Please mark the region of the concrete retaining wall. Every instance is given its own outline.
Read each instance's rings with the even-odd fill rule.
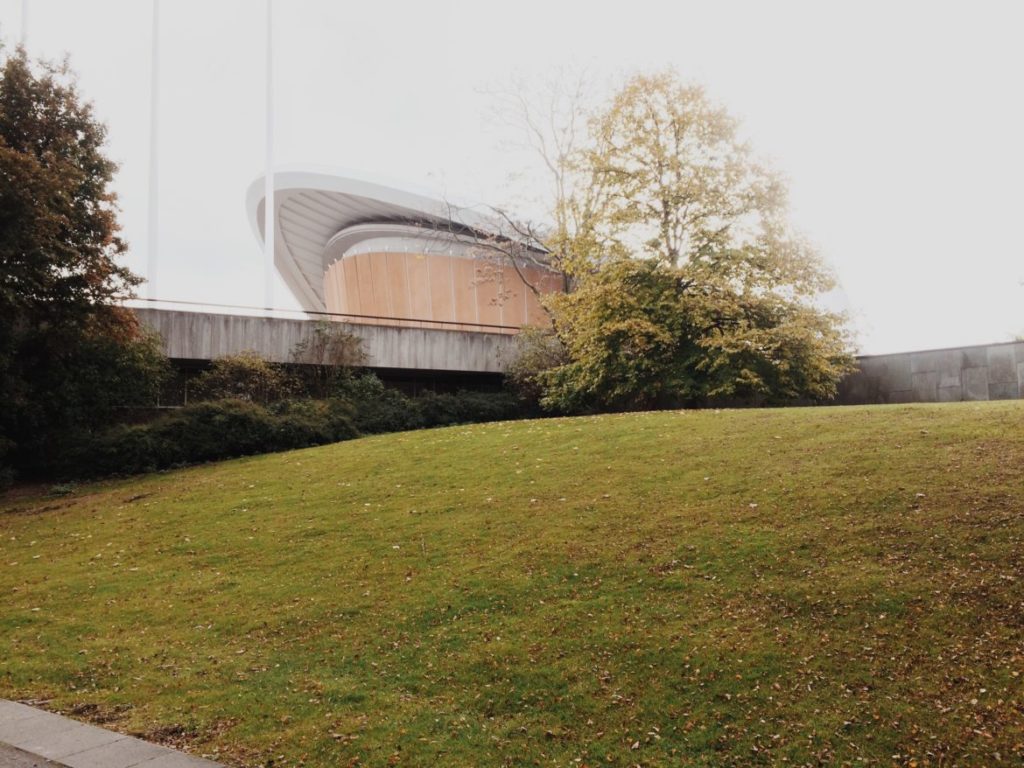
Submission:
[[[859,370],[841,381],[836,404],[927,402],[1024,398],[1024,341],[1000,344],[859,357]],[[316,324],[308,320],[300,320],[142,308],[134,310],[143,322],[162,335],[166,354],[173,359],[206,360],[251,349],[272,362],[291,362],[294,347],[309,336]],[[507,334],[351,324],[346,327],[362,339],[370,367],[399,370],[496,374],[502,372],[502,360],[507,358],[513,338]]]
[[[836,402],[842,404],[876,403],[931,402],[1013,399],[1024,397],[1024,341],[988,345],[860,357],[858,361],[860,370],[841,381]]]
[[[206,360],[250,350],[273,362],[291,362],[294,346],[310,336],[315,325],[313,321],[143,308],[134,310],[142,322],[159,333],[164,341],[164,351],[171,359]],[[377,368],[474,373],[501,373],[502,351],[508,349],[513,337],[506,334],[349,324],[346,328],[361,338],[369,367]]]

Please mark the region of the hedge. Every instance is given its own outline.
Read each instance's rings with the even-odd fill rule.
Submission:
[[[225,400],[189,405],[146,424],[117,426],[81,445],[70,453],[62,474],[79,477],[137,473],[196,463],[341,441],[359,436],[352,422],[350,404],[340,401],[302,401],[283,404],[273,411],[247,401]]]
[[[247,401],[232,399],[195,403],[160,416],[148,423],[116,426],[69,449],[55,475],[68,479],[138,473],[236,457],[337,442],[368,434],[516,418],[520,413],[516,399],[507,393],[460,392],[456,394],[428,393],[414,399],[383,385],[375,376],[364,376],[348,381],[338,397],[322,400],[286,400],[266,406]]]

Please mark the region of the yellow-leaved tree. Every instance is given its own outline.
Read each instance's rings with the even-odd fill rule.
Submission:
[[[542,405],[565,411],[655,407],[720,398],[741,398],[762,403],[828,399],[834,395],[839,378],[853,366],[845,317],[822,309],[819,298],[834,286],[834,278],[814,248],[794,230],[788,219],[786,187],[778,175],[759,162],[738,135],[736,121],[698,86],[681,82],[673,71],[630,78],[604,106],[590,112],[585,136],[573,144],[572,153],[557,156],[559,171],[573,179],[557,188],[568,191],[551,206],[557,225],[544,243],[555,262],[571,269],[570,291],[544,299],[553,323],[546,345],[556,341],[565,352],[556,366],[526,372],[512,363],[518,378],[540,392]],[[527,345],[538,343],[537,333],[523,336],[523,359],[531,358]]]

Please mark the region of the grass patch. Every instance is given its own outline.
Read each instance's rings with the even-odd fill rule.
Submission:
[[[233,765],[539,765],[1012,764],[1024,758],[1024,402],[781,410],[672,412],[487,424],[391,435],[76,488],[64,496],[21,494],[0,504],[0,696],[44,701],[51,708],[212,755]]]

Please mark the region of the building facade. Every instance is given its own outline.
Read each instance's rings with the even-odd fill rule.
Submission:
[[[304,310],[347,322],[494,333],[513,333],[525,325],[544,325],[547,321],[537,295],[563,289],[562,276],[546,266],[543,251],[525,246],[500,247],[511,242],[494,229],[494,221],[476,211],[418,194],[353,177],[300,171],[275,173],[275,266]],[[257,237],[262,241],[265,207],[263,179],[252,184],[248,199],[249,218]]]

